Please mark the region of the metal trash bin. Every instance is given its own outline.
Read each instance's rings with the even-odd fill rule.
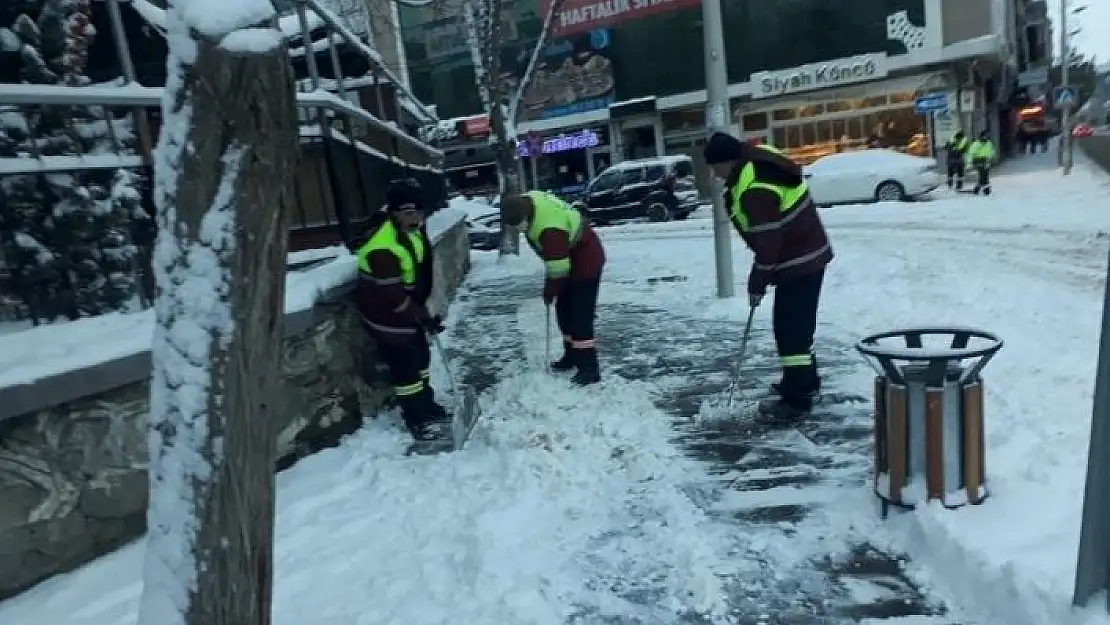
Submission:
[[[1002,346],[1001,339],[981,330],[958,328],[911,328],[869,336],[859,342],[856,347],[876,370],[874,406],[875,425],[874,470],[874,491],[882,502],[884,517],[890,503],[907,509],[934,499],[948,508],[981,503],[989,494],[986,477],[982,369]],[[921,338],[926,335],[952,335],[949,348],[923,347]],[[892,338],[903,338],[906,346],[893,346],[882,342]],[[972,337],[983,342],[983,346],[967,347]]]

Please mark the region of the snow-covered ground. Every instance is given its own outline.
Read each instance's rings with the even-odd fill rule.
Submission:
[[[514,324],[476,315],[464,321],[490,341],[518,341],[521,347],[482,400],[486,418],[465,452],[436,458],[403,458],[404,437],[395,418],[375,420],[340,447],[310,457],[279,477],[274,624],[602,623],[604,614],[626,617],[621,623],[731,622],[724,579],[748,580],[755,586],[807,560],[844,549],[855,535],[912,556],[911,571],[947,602],[960,623],[986,625],[1110,625],[1110,617],[1078,615],[1070,609],[1110,219],[1110,182],[1081,163],[1069,179],[1051,167],[1052,156],[1035,156],[999,169],[991,198],[940,192],[932,202],[834,207],[823,212],[837,254],[825,287],[818,347],[848,346],[867,333],[913,324],[977,325],[1000,334],[1007,344],[986,370],[989,500],[955,511],[932,508],[878,519],[868,485],[857,479],[823,491],[822,511],[782,531],[743,535],[696,504],[689,488],[709,478],[674,442],[670,422],[655,400],[669,388],[651,379],[628,381],[610,375],[598,392],[578,392],[544,373],[543,305],[534,300],[508,313]],[[600,230],[610,259],[602,292],[603,311],[622,305],[656,309],[676,319],[741,328],[745,300],[715,300],[710,222],[699,214],[684,222],[627,225]],[[132,625],[141,582],[141,544],[136,544],[0,604],[0,624]],[[502,263],[478,253],[470,285],[538,284],[539,262],[529,256]],[[873,375],[862,363],[837,382],[837,389],[870,396]],[[791,488],[736,493],[727,505],[749,498],[797,496]],[[734,238],[734,263],[740,283],[752,258]],[[452,311],[452,324],[476,306],[473,288]],[[771,307],[763,306],[755,319],[765,342]],[[924,617],[874,623],[952,623],[944,618]],[[440,362],[432,372],[441,390],[447,387]],[[700,355],[669,354],[670,363]],[[602,335],[603,345],[628,338]],[[771,614],[748,622],[777,623]],[[867,465],[847,471],[857,478]]]
[[[930,574],[931,582],[984,623],[1059,625],[1088,622],[1070,607],[1077,549],[1110,227],[1110,179],[1083,159],[1067,179],[1053,165],[1055,156],[1041,154],[1011,162],[997,172],[994,195],[986,198],[940,191],[931,202],[842,206],[825,209],[823,215],[836,255],[824,287],[820,332],[851,342],[869,333],[915,325],[951,324],[981,327],[1001,335],[1006,346],[984,371],[987,390],[987,466],[991,497],[984,505],[951,511],[935,508],[892,518],[888,524],[894,544],[906,549]],[[604,232],[609,247],[643,241],[635,249],[651,253],[651,262],[687,270],[706,292],[713,288],[713,266],[706,239],[712,227],[704,212],[687,223],[639,224]],[[848,389],[869,396],[873,372],[862,366]],[[751,258],[741,249],[734,255],[738,281],[745,275]],[[769,307],[762,308],[756,322],[769,323]],[[1109,617],[1099,616],[1089,622],[1108,625]]]

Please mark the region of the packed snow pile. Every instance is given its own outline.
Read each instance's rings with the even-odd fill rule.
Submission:
[[[485,418],[466,451],[442,456],[404,457],[409,438],[394,415],[376,419],[338,448],[315,454],[279,476],[273,613],[275,625],[311,623],[511,623],[523,625],[559,625],[579,619],[632,618],[645,623],[673,623],[676,614],[705,614],[705,622],[727,624],[720,575],[731,571],[723,559],[733,537],[708,519],[683,490],[701,471],[670,444],[669,419],[652,404],[650,386],[613,379],[589,394],[535,369],[509,375],[482,398]],[[64,625],[134,625],[142,574],[141,541],[0,605],[0,622]],[[542,360],[542,341],[531,341],[529,360]],[[432,375],[439,389],[448,388],[438,361]],[[542,303],[526,314],[542,316]]]

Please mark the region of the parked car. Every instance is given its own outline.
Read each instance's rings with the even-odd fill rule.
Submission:
[[[672,219],[685,219],[699,207],[699,195],[695,182],[693,160],[684,154],[620,162],[606,169],[589,183],[582,196],[572,204],[596,223],[603,224],[611,221],[646,217],[652,221],[666,221]],[[666,189],[669,182],[671,190]]]
[[[914,156],[888,149],[868,149],[858,151],[833,154],[821,158],[804,168],[804,174],[815,202],[823,206],[838,204],[874,201],[906,201],[918,198],[934,190],[944,183],[934,159]]]
[[[1072,131],[1072,136],[1078,138],[1093,136],[1095,133],[1094,129],[1089,125],[1085,123],[1080,123],[1075,125]]]

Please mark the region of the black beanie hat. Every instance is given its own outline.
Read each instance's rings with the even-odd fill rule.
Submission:
[[[419,209],[423,209],[423,203],[421,189],[419,185],[415,180],[409,179],[391,181],[387,190],[387,210],[392,211]]]
[[[739,160],[744,156],[745,150],[743,142],[723,132],[714,132],[709,139],[706,146],[703,151],[704,157],[707,164],[711,165]]]

